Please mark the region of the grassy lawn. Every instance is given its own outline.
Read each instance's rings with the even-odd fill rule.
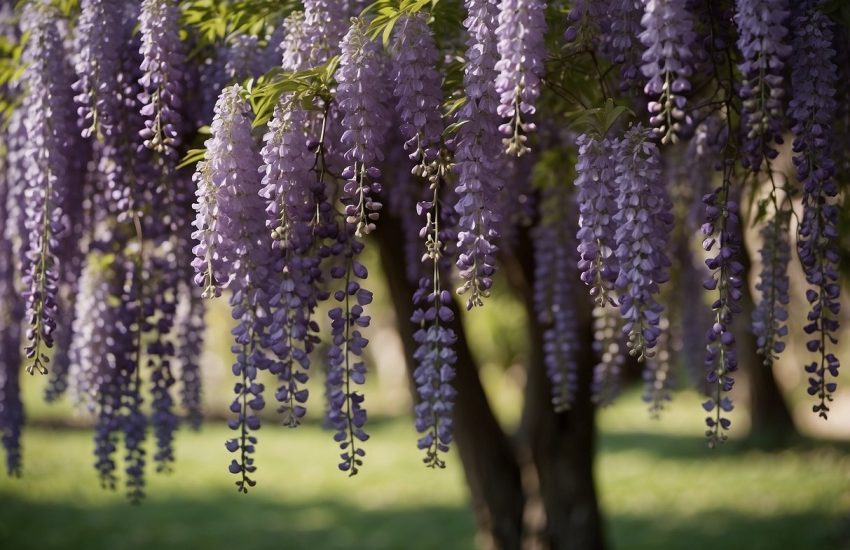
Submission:
[[[264,426],[258,451],[258,485],[248,496],[237,494],[225,467],[228,459],[223,443],[228,431],[215,421],[199,433],[179,433],[176,471],[170,475],[150,475],[148,499],[138,508],[125,503],[122,494],[101,491],[93,471],[89,430],[31,428],[25,433],[25,478],[18,480],[0,479],[0,548],[12,550],[87,549],[212,549],[311,548],[417,549],[474,547],[474,532],[460,465],[454,455],[447,470],[436,472],[420,467],[411,426],[406,417],[375,420],[366,465],[357,477],[350,479],[336,470],[336,452],[329,434],[311,424],[295,430]],[[733,441],[718,450],[708,451],[700,437],[696,397],[684,393],[660,421],[649,420],[636,395],[629,395],[601,415],[601,448],[596,471],[609,538],[615,548],[850,549],[850,448],[845,444],[803,444],[789,451],[763,452]]]

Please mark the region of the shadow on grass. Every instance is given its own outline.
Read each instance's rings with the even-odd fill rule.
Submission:
[[[695,517],[673,519],[660,516],[640,517],[621,515],[611,518],[609,533],[609,545],[620,550],[669,549],[708,550],[803,550],[813,549],[850,550],[850,518],[829,518],[816,513],[790,514],[758,517],[751,515],[734,514],[720,509],[705,512]]]
[[[138,507],[123,503],[107,507],[87,504],[30,502],[15,496],[0,494],[0,548],[11,550],[142,550],[179,550],[328,549],[465,549],[474,547],[471,515],[466,508],[427,506],[385,510],[365,510],[330,500],[318,500],[288,503],[258,499],[252,496],[213,494],[203,499],[150,499]]]
[[[600,443],[600,451],[613,453],[637,450],[651,454],[660,458],[691,460],[709,459],[718,456],[742,454],[754,451],[776,451],[786,449],[804,452],[819,451],[827,451],[850,455],[850,442],[844,441],[818,440],[799,436],[779,442],[775,439],[767,440],[756,438],[749,438],[730,440],[715,449],[709,449],[704,438],[699,437],[664,434],[649,432],[602,432],[599,437]]]

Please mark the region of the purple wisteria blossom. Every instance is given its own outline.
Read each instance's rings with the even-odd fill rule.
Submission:
[[[341,176],[347,180],[343,188],[346,222],[354,226],[355,236],[361,237],[373,231],[382,206],[374,197],[381,192],[379,163],[384,159],[383,148],[390,118],[384,98],[388,90],[386,74],[386,64],[378,44],[366,36],[366,21],[355,18],[341,45],[342,51],[339,69],[336,76],[338,82],[337,101],[343,114],[342,125],[344,129],[342,139],[347,165]]]
[[[119,73],[121,69],[119,55],[120,50],[126,38],[120,34],[124,28],[122,24],[122,6],[120,0],[81,0],[80,5],[81,14],[76,29],[78,54],[76,60],[76,71],[78,79],[73,86],[78,104],[79,122],[83,137],[95,136],[99,139],[114,133],[119,109]]]
[[[212,137],[207,140],[205,158],[199,165],[196,174],[199,187],[199,196],[196,238],[202,242],[195,249],[195,262],[201,266],[201,280],[208,296],[225,285],[231,292],[230,302],[232,317],[238,322],[232,332],[235,340],[232,350],[237,357],[232,370],[238,380],[234,389],[236,396],[229,409],[237,416],[227,423],[239,435],[227,441],[226,448],[239,456],[230,462],[229,471],[241,477],[236,483],[239,491],[246,492],[257,483],[250,477],[256,469],[252,456],[257,440],[253,433],[261,427],[258,413],[264,406],[263,385],[257,381],[258,370],[268,370],[272,362],[263,351],[270,321],[269,307],[274,276],[269,267],[270,247],[266,247],[265,204],[258,194],[261,184],[257,168],[262,161],[251,133],[250,109],[239,84],[223,89],[216,106],[216,115],[211,126]],[[211,264],[212,272],[202,271]]]
[[[601,406],[609,405],[614,402],[621,390],[621,376],[626,357],[625,352],[626,348],[622,332],[622,317],[613,308],[597,305],[592,311],[594,334],[593,348],[598,361],[594,367],[591,389],[593,402]]]
[[[608,0],[603,2],[596,1],[592,4],[605,15],[601,15],[604,23],[600,25],[602,48],[608,58],[614,63],[620,66],[620,78],[619,89],[623,92],[635,89],[641,75],[640,35],[642,31],[641,21],[644,11],[642,0]]]
[[[141,132],[145,146],[167,157],[175,158],[180,141],[182,96],[183,92],[183,69],[184,59],[183,48],[179,38],[180,12],[175,0],[143,0],[141,10],[140,23],[142,39],[141,53],[143,57],[141,68],[143,75],[140,82],[144,90],[139,96],[139,100],[142,104],[141,114],[145,117],[145,128]]]
[[[687,93],[691,90],[690,78],[693,72],[693,45],[696,39],[693,18],[688,6],[688,0],[644,0],[644,14],[641,20],[644,30],[640,35],[640,40],[646,48],[642,55],[642,74],[648,80],[643,91],[653,99],[649,104],[650,122],[663,143],[676,142],[684,125],[691,124],[685,110]]]
[[[738,30],[738,46],[743,58],[739,68],[745,79],[739,91],[743,99],[743,116],[745,126],[743,140],[745,154],[741,157],[744,165],[757,172],[764,164],[777,156],[776,145],[782,144],[782,111],[785,92],[783,75],[786,59],[790,53],[790,45],[787,40],[788,30],[785,24],[789,14],[787,0],[736,0],[735,20]]]
[[[796,31],[792,42],[791,71],[791,101],[789,105],[789,114],[794,123],[793,160],[798,179],[803,186],[803,217],[798,229],[797,249],[807,282],[806,299],[811,305],[804,330],[809,336],[806,349],[820,356],[804,368],[810,374],[808,393],[819,401],[812,410],[826,419],[837,383],[828,379],[838,377],[839,359],[828,349],[837,344],[840,285],[838,279],[838,187],[834,179],[835,167],[832,155],[832,127],[836,112],[837,69],[834,63],[833,26],[828,15],[819,10],[819,2],[805,2],[799,5],[792,26]]]
[[[753,313],[753,331],[757,338],[757,346],[766,366],[770,366],[786,346],[782,339],[788,334],[787,321],[788,317],[789,287],[788,267],[790,260],[789,229],[789,212],[780,212],[767,222],[760,231],[763,242],[760,252],[762,267],[756,289],[760,294],[760,299]]]
[[[602,306],[611,301],[610,295],[619,270],[616,252],[615,225],[611,222],[617,209],[616,199],[618,193],[615,180],[615,163],[611,160],[616,157],[616,141],[606,138],[600,139],[581,134],[576,141],[578,152],[576,171],[577,202],[579,211],[578,250],[580,257],[578,264],[582,281],[590,287],[590,293],[598,305]]]
[[[396,26],[393,48],[392,64],[392,75],[396,100],[396,110],[401,121],[399,131],[405,141],[404,147],[413,161],[424,166],[436,158],[443,128],[442,117],[440,111],[443,95],[441,87],[442,77],[437,68],[439,57],[433,35],[427,24],[427,18],[424,13],[411,16],[405,16]],[[414,174],[424,176],[424,170],[414,170]]]
[[[629,352],[640,361],[651,355],[660,332],[659,322],[663,308],[656,298],[660,284],[667,281],[670,262],[666,254],[666,247],[672,223],[671,204],[660,172],[660,154],[658,148],[650,139],[650,132],[639,125],[626,132],[617,147],[615,179],[619,194],[616,200],[617,211],[611,219],[615,225],[615,252],[619,266],[619,272],[615,284],[619,297],[620,311],[625,321],[622,332],[627,335]]]
[[[527,133],[534,131],[535,125],[527,120],[536,110],[536,101],[540,94],[540,80],[543,74],[546,51],[544,39],[546,31],[545,13],[545,2],[541,0],[499,0],[498,26],[496,32],[499,59],[495,66],[498,75],[495,83],[496,93],[501,97],[497,111],[500,116],[509,120],[498,128],[507,136],[503,140],[508,154],[519,156],[530,150],[527,146]]]
[[[535,277],[535,308],[538,321],[543,328],[543,348],[546,371],[552,386],[552,402],[556,412],[569,409],[575,398],[577,389],[578,367],[576,352],[578,348],[578,329],[575,314],[575,284],[579,279],[576,258],[576,243],[571,230],[574,225],[574,219],[565,213],[572,206],[565,186],[545,190],[541,210],[541,220],[534,231]]]
[[[60,238],[66,229],[62,207],[69,184],[68,164],[71,130],[68,126],[73,110],[73,103],[70,93],[70,78],[64,62],[64,51],[52,10],[40,4],[31,4],[22,14],[22,29],[31,34],[22,58],[27,65],[23,80],[26,92],[23,98],[24,124],[27,142],[23,159],[27,188],[24,194],[24,223],[28,241],[22,244],[26,251],[22,264],[22,271],[27,323],[25,352],[28,372],[46,373],[48,358],[46,352],[53,344],[59,310],[58,287],[61,273],[59,256]]]
[[[730,399],[724,395],[732,389],[734,382],[732,375],[737,369],[736,339],[732,329],[733,316],[741,312],[740,302],[742,295],[744,269],[739,259],[741,252],[739,207],[734,195],[731,182],[733,164],[730,159],[723,159],[723,182],[720,187],[705,195],[702,200],[705,207],[705,222],[701,229],[704,238],[703,247],[708,256],[705,263],[711,274],[704,282],[704,288],[710,292],[716,292],[716,297],[711,305],[714,315],[713,323],[707,334],[707,341],[705,361],[709,398],[702,406],[711,415],[706,417],[708,444],[713,447],[726,440],[731,421],[724,415],[734,409]]]
[[[202,421],[201,376],[200,361],[203,350],[204,332],[204,318],[205,306],[198,288],[181,283],[179,289],[175,323],[177,330],[175,334],[175,358],[179,367],[179,374],[181,403],[186,414],[186,421],[191,429],[198,430]]]
[[[317,66],[325,63],[332,57],[341,53],[340,45],[349,27],[350,17],[356,15],[352,9],[349,0],[304,0],[304,11],[303,36],[301,43],[301,49],[307,62],[305,68]]]
[[[458,130],[455,146],[455,169],[458,173],[456,210],[458,215],[458,256],[457,265],[464,283],[457,292],[467,294],[467,309],[483,304],[483,298],[488,297],[495,268],[497,247],[495,243],[501,218],[498,208],[498,193],[502,186],[500,175],[500,164],[501,147],[497,138],[499,121],[496,113],[498,98],[494,84],[497,74],[495,67],[497,52],[495,31],[497,14],[496,5],[488,0],[465,0],[467,16],[463,23],[468,33],[464,82],[466,102],[458,114],[458,119],[464,122]]]

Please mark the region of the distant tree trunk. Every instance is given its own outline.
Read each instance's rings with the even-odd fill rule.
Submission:
[[[776,445],[786,443],[798,433],[774,375],[773,367],[764,365],[762,356],[757,353],[756,337],[751,328],[751,321],[754,308],[754,301],[749,284],[743,284],[744,293],[741,301],[742,312],[736,319],[734,328],[736,335],[739,363],[748,376],[752,425],[750,439],[755,444]],[[752,265],[745,245],[742,260],[744,267],[744,280],[748,282]]]
[[[581,388],[575,405],[569,413],[555,414],[551,404],[551,391],[543,361],[541,329],[535,321],[533,310],[529,310],[530,349],[525,406],[519,435],[513,443],[503,432],[486,398],[458,314],[453,327],[458,336],[456,388],[459,394],[454,411],[455,442],[463,464],[481,543],[484,547],[510,550],[524,547],[562,549],[595,549],[603,547],[601,522],[593,480],[594,420],[589,388],[593,362],[592,337],[589,308],[581,314],[585,346],[581,350]],[[391,297],[399,320],[400,332],[409,358],[414,350],[413,325],[407,321],[412,313],[411,297],[416,288],[405,276],[404,234],[397,221],[385,215],[382,229],[376,232],[382,266],[387,276]],[[529,275],[534,271],[529,254],[513,263],[512,285],[521,290],[527,307],[532,307]],[[527,520],[527,506],[533,502],[541,502],[545,517],[541,529],[534,529]]]

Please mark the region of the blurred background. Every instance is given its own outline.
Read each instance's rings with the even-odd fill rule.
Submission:
[[[44,377],[22,379],[28,417],[24,437],[24,476],[20,479],[0,478],[0,549],[157,549],[352,548],[380,549],[475,548],[476,536],[462,465],[453,451],[443,471],[423,467],[411,415],[412,404],[396,322],[375,257],[371,257],[376,302],[373,327],[369,329],[371,373],[366,392],[371,428],[365,466],[353,479],[336,469],[338,449],[322,425],[322,364],[315,364],[311,384],[312,404],[306,424],[294,430],[279,426],[269,405],[256,456],[258,485],[247,495],[237,493],[227,467],[230,457],[223,445],[230,432],[224,423],[231,394],[229,316],[224,299],[212,303],[207,315],[208,327],[203,363],[206,423],[198,433],[182,427],[177,436],[177,463],[172,474],[149,473],[146,498],[138,507],[127,503],[122,491],[101,490],[94,468],[91,419],[75,411],[67,399],[52,406],[42,402]],[[656,420],[641,399],[640,378],[627,385],[621,398],[598,414],[599,445],[595,473],[607,540],[612,548],[850,548],[850,393],[843,383],[827,423],[813,415],[805,390],[802,344],[793,340],[774,371],[799,433],[779,447],[764,446],[748,437],[749,423],[747,381],[743,375],[735,387],[732,440],[715,450],[705,448],[702,401],[684,371],[678,372],[673,400]],[[508,433],[518,423],[523,400],[526,310],[505,289],[499,289],[485,307],[466,315],[464,321],[492,407]],[[845,328],[840,356],[846,363],[849,335]],[[792,313],[791,335],[799,330]]]

